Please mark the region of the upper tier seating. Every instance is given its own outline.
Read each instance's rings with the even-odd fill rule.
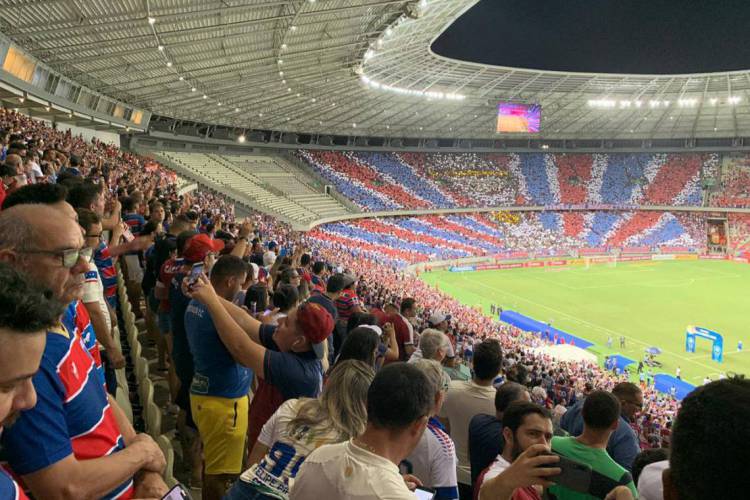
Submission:
[[[154,154],[157,158],[171,163],[176,167],[185,169],[187,174],[196,180],[233,197],[238,201],[248,203],[291,220],[302,222],[348,213],[343,206],[331,197],[318,193],[304,183],[295,178],[293,173],[286,170],[273,159],[266,157],[243,157],[208,154],[164,151]]]
[[[364,210],[372,211],[406,209],[532,205],[536,206],[602,204],[626,207],[648,205],[700,206],[702,202],[701,180],[702,170],[716,164],[719,158],[712,154],[552,154],[531,153],[513,154],[481,153],[379,153],[302,151],[297,153],[308,165]]]

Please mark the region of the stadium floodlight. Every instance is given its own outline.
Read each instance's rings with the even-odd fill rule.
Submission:
[[[178,80],[180,81],[184,81],[184,77],[183,76],[179,76]]]
[[[283,71],[279,71],[279,76],[283,77],[284,76],[284,72]]]
[[[243,132],[243,134],[239,135],[237,139],[238,142],[240,143],[244,143],[246,141],[246,137]]]
[[[150,25],[154,25],[156,23],[156,19],[153,17],[149,16],[147,20]]]
[[[173,65],[174,64],[170,61],[167,61],[166,66],[168,67],[172,67]]]
[[[727,101],[730,105],[734,105],[739,103],[741,99],[739,96],[730,96]]]
[[[291,31],[295,31],[297,30],[297,26],[295,25],[291,25],[290,28]]]
[[[352,127],[355,128],[357,127],[357,124],[356,123],[352,123]]]
[[[283,50],[286,50],[288,47],[286,43],[282,43],[280,48]]]
[[[375,54],[373,50],[371,49],[370,49],[365,52],[364,57],[365,60],[370,60]]]
[[[387,27],[384,33],[386,36],[390,36],[393,32],[392,28],[391,27]]]
[[[710,99],[710,104],[712,105],[716,105],[718,101],[718,99],[714,97]]]
[[[165,48],[164,45],[160,45],[162,44],[158,45],[158,47],[157,47],[159,51],[164,51]]]
[[[191,92],[196,92],[197,90],[197,88],[196,87],[192,87],[191,90]]]
[[[205,94],[203,94],[202,98],[205,99],[206,99],[209,97]]]

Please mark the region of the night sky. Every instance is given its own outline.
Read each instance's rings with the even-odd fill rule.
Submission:
[[[432,46],[437,54],[464,60],[505,66],[564,71],[659,74],[695,73],[750,69],[750,0],[680,0],[483,0],[453,24]]]

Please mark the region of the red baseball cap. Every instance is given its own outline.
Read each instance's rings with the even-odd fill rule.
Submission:
[[[208,235],[203,232],[192,237],[187,243],[183,252],[183,257],[187,263],[195,263],[203,261],[209,253],[217,253],[221,251],[225,245],[223,240],[217,239],[213,239]]]
[[[319,360],[325,357],[324,344],[332,332],[334,327],[334,323],[333,319],[328,311],[317,303],[305,302],[298,307],[297,312],[297,323],[304,336],[310,340],[313,350]]]

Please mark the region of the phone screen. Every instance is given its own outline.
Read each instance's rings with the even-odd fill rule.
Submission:
[[[432,500],[435,495],[435,491],[428,488],[421,487],[417,487],[414,492],[416,500]]]
[[[125,229],[123,233],[123,237],[126,241],[127,242],[133,241],[134,239],[135,238],[130,229]]]
[[[204,267],[204,263],[197,263],[192,266],[190,274],[189,281],[190,283],[194,283],[196,282],[203,271]]]
[[[187,493],[182,487],[182,486],[178,484],[173,487],[161,500],[183,500],[191,498]]]

